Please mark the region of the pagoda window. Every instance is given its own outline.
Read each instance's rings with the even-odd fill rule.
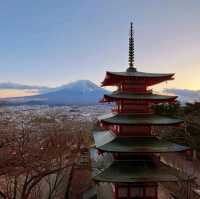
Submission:
[[[124,104],[123,106],[123,110],[120,112],[127,113],[132,113],[134,111],[136,113],[149,113],[150,111],[149,107],[148,105],[144,105],[130,104]]]
[[[129,100],[123,100],[117,103],[117,107],[114,108],[114,110],[122,113],[130,113],[134,112],[141,113],[150,113],[152,112],[150,107],[149,104],[150,103],[138,101],[133,102]]]
[[[129,100],[124,100],[123,103],[124,104],[134,105],[132,104],[137,105],[148,105],[148,103],[144,103],[144,102],[140,100],[139,102],[139,100],[134,102]]]
[[[122,186],[124,187],[119,186],[121,187],[118,187],[118,198],[127,198],[128,196],[128,187]]]
[[[122,84],[121,83],[118,87],[119,92],[120,91],[123,91],[124,89],[124,85]]]
[[[145,93],[147,89],[147,87],[143,85],[139,85],[131,84],[128,85],[129,84],[124,85],[123,90],[123,91],[128,92],[132,92]]]
[[[140,198],[143,198],[144,196],[144,188],[142,187],[130,187],[130,198],[138,198],[136,197]]]
[[[121,199],[155,199],[157,198],[157,185],[150,185],[142,184],[138,185],[134,184],[121,184],[123,185],[114,186],[116,187],[112,190],[116,193],[116,198]]]
[[[123,101],[119,101],[115,104],[117,105],[114,105],[114,107],[112,109],[113,112],[122,112],[123,105]]]
[[[133,84],[141,85],[145,85],[146,84],[146,80],[144,79],[142,79],[138,80],[140,79],[135,80],[129,79],[124,79],[123,83],[131,85],[130,84],[134,85]]]
[[[128,126],[125,125],[121,126],[121,135],[127,136],[126,135],[142,136],[150,136],[151,134],[151,127],[147,126],[135,126],[133,129],[132,126]]]
[[[112,125],[111,129],[114,133],[118,133],[120,130],[120,126],[118,125]]]
[[[153,186],[151,187],[145,187],[145,196],[148,197],[155,197],[157,194],[157,186]]]
[[[116,153],[112,154],[115,156],[113,156],[115,160],[132,160],[134,157],[134,160],[140,161],[143,160],[150,160],[148,161],[155,159],[155,160],[159,159],[152,154],[150,154],[146,155],[145,153],[141,153],[135,154],[137,153],[133,153],[129,152],[131,153]]]

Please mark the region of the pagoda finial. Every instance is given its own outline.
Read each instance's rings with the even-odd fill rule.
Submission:
[[[133,22],[131,22],[130,25],[129,41],[129,60],[128,58],[129,65],[129,69],[128,67],[127,72],[135,72],[136,70],[136,68],[134,66],[135,59],[134,58],[134,33],[133,26]]]

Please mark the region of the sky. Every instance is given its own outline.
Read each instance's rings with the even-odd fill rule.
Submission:
[[[199,22],[200,16],[200,1],[196,0],[95,0],[19,0],[15,1],[11,0],[0,0],[0,82],[13,82],[30,85],[37,85],[54,87],[81,79],[88,79],[98,84],[105,78],[105,71],[125,71],[128,65],[128,35],[130,22],[133,21],[135,34],[135,54],[136,66],[139,71],[166,73],[176,73],[175,80],[166,84],[161,84],[160,88],[176,88],[196,90],[200,89],[200,61],[199,57],[200,51],[200,26]]]

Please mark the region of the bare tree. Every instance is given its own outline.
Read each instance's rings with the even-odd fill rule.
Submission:
[[[62,124],[55,115],[48,115],[44,117],[39,117],[29,113],[19,115],[18,116],[17,120],[10,119],[9,116],[1,115],[0,122],[0,138],[1,142],[0,155],[0,196],[5,199],[24,199],[45,198],[49,199],[54,198],[61,198],[62,187],[66,189],[68,175],[73,165],[79,159],[80,141],[80,137],[77,132],[71,131],[72,125],[70,122]]]

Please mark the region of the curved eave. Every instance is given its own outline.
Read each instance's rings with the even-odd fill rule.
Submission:
[[[182,180],[188,180],[188,176],[184,174],[179,172],[175,169],[171,168],[168,166],[161,163],[159,165],[155,165],[153,162],[143,161],[115,161],[107,168],[102,172],[94,177],[93,179],[98,182],[104,182],[123,183],[127,183],[148,182],[174,182]]]
[[[132,77],[145,78],[143,77],[152,78],[168,77],[171,77],[175,74],[173,73],[156,73],[140,72],[115,72],[108,71],[105,73],[111,76],[116,76],[123,77],[123,76],[128,77]]]
[[[178,125],[183,123],[184,121],[181,119],[168,117],[156,115],[126,115],[110,113],[103,116],[99,117],[99,121],[102,123],[107,124],[132,125],[143,125],[147,126],[150,125],[161,126],[174,125]]]
[[[97,145],[96,148],[100,150],[105,152],[118,153],[161,153],[180,152],[185,151],[189,149],[189,147],[184,146],[173,143],[167,141],[161,140],[155,137],[115,137],[115,138],[107,143],[103,143],[102,145]],[[104,136],[102,132],[101,133],[102,137]],[[100,140],[101,136],[99,136]],[[94,136],[96,136],[95,133]]]
[[[125,80],[129,80],[133,81],[138,80],[145,80],[147,86],[149,86],[165,81],[169,80],[173,80],[174,73],[163,74],[155,73],[136,72],[111,72],[107,71],[106,73],[106,77],[102,83],[102,86],[108,86],[117,85]]]
[[[115,101],[124,100],[136,101],[141,100],[146,101],[152,103],[172,102],[175,102],[177,97],[178,96],[168,96],[164,95],[148,94],[134,94],[130,93],[130,94],[120,92],[116,93],[113,92],[112,94],[105,94],[101,102],[111,102]]]

